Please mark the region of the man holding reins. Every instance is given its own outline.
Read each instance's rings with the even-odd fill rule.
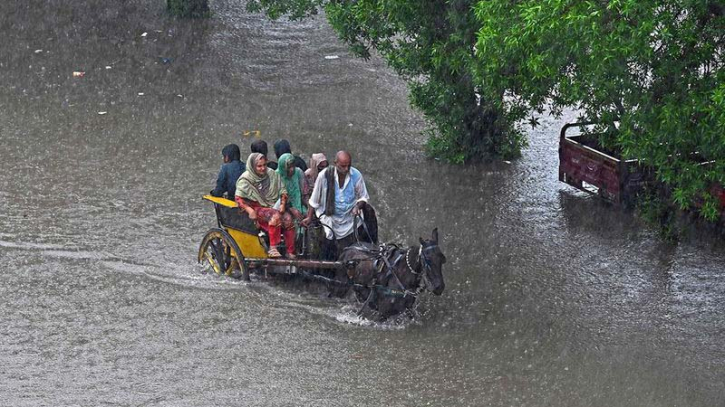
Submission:
[[[314,214],[325,227],[325,236],[329,243],[336,245],[337,255],[346,247],[355,242],[354,230],[355,224],[355,217],[359,215],[368,202],[369,197],[362,174],[355,168],[351,166],[351,155],[345,151],[339,151],[336,155],[333,165],[321,171],[317,177],[309,202],[307,217],[301,222],[305,226],[310,225]]]

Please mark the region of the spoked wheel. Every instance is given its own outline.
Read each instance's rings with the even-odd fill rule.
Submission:
[[[198,255],[198,262],[207,262],[212,268],[216,274],[229,276],[235,278],[242,278],[249,281],[249,271],[241,251],[235,241],[225,230],[214,228],[207,232],[200,245]]]

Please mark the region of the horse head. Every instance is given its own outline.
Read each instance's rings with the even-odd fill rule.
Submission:
[[[442,265],[446,262],[446,258],[440,248],[437,227],[432,231],[432,238],[429,240],[419,239],[421,245],[419,262],[420,260],[424,274],[424,280],[428,289],[436,295],[441,295],[445,288],[445,284],[442,273]]]

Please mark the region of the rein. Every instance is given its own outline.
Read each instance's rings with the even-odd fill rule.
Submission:
[[[364,230],[367,235],[369,240],[372,242],[372,237],[366,223],[359,214],[358,215],[354,217],[354,221],[353,228],[355,238],[357,242],[358,243],[362,243],[359,236],[358,235],[358,219],[360,219],[360,222],[363,227]]]

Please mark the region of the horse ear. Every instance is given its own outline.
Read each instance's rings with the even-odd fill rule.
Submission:
[[[425,241],[420,237],[419,236],[419,241],[422,247],[423,246],[425,245]]]
[[[438,242],[438,229],[436,228],[434,228],[432,233],[433,241]]]

